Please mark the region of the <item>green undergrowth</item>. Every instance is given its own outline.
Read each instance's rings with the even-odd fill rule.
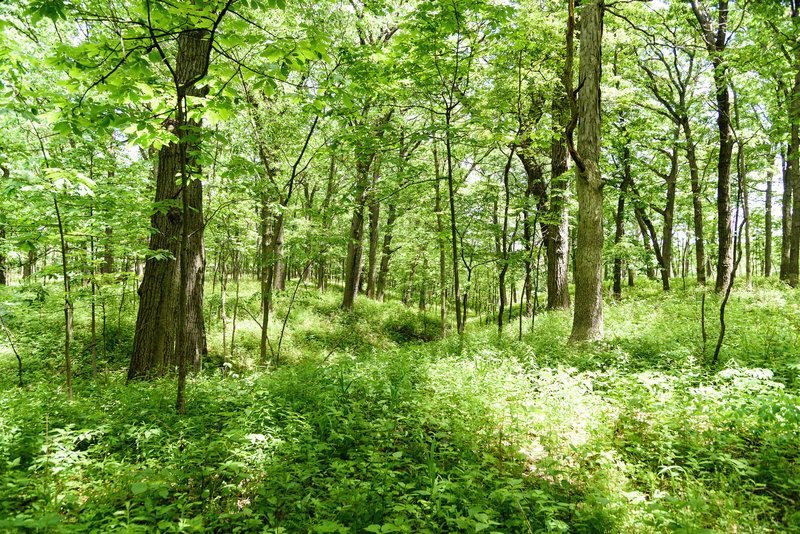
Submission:
[[[186,417],[174,416],[174,380],[126,384],[121,369],[94,384],[85,374],[77,379],[75,401],[66,402],[59,380],[33,374],[25,388],[5,387],[0,392],[0,531],[103,532],[484,532],[525,533],[800,532],[800,410],[798,406],[798,293],[765,284],[751,292],[735,291],[728,308],[728,330],[717,367],[709,365],[718,330],[717,297],[706,295],[707,347],[704,355],[700,323],[701,294],[694,288],[663,295],[653,287],[637,288],[621,301],[606,303],[606,341],[579,345],[568,343],[570,316],[560,312],[538,313],[533,331],[525,318],[521,343],[515,321],[498,337],[495,327],[470,326],[466,335],[437,340],[436,310],[425,313],[396,304],[360,301],[353,315],[338,310],[338,294],[299,293],[287,323],[283,363],[260,370],[249,369],[258,356],[246,342],[251,327],[244,321],[233,374],[216,365],[189,381]],[[221,361],[219,322],[211,318],[209,359]],[[280,295],[275,314],[281,321],[290,296]],[[14,363],[3,344],[0,359],[4,371]],[[14,318],[14,331],[35,326]]]

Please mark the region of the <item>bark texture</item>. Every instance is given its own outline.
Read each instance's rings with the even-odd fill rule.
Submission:
[[[600,82],[601,78],[601,47],[604,9],[602,0],[590,0],[583,5],[581,16],[581,37],[579,73],[581,85],[578,107],[578,145],[580,154],[576,161],[576,178],[579,209],[575,263],[575,301],[571,339],[579,341],[603,338],[602,272],[603,232],[603,181],[599,167],[601,122]]]
[[[189,181],[192,175],[200,174],[195,160],[199,147],[197,142],[185,142],[171,143],[160,150],[156,171],[156,212],[150,220],[154,231],[150,239],[150,251],[167,251],[171,258],[161,254],[149,258],[146,263],[142,282],[139,289],[140,300],[128,380],[147,378],[163,374],[168,364],[175,361],[175,334],[180,334],[181,342],[176,349],[185,355],[185,362],[191,361],[190,347],[205,347],[205,341],[194,336],[204,335],[204,329],[196,327],[198,321],[202,323],[202,308],[191,310],[197,301],[197,291],[202,305],[204,260],[194,272],[195,279],[186,278],[186,293],[185,314],[176,316],[175,303],[180,298],[178,284],[180,273],[176,260],[181,254],[181,236],[191,235],[191,240],[187,241],[186,253],[194,246],[188,242],[198,240],[202,250],[202,213],[199,211],[199,226],[186,209],[186,218],[177,200],[184,193],[175,182],[184,170],[188,175],[181,180],[188,184],[185,198],[192,207],[190,188],[197,188],[196,194],[202,200],[202,184],[201,180]],[[175,63],[175,81],[179,95],[179,105],[183,96],[203,96],[208,89],[196,87],[208,70],[210,41],[207,30],[183,30],[178,38],[178,48]],[[180,138],[188,134],[196,134],[200,127],[199,123],[186,120],[180,111],[176,118],[167,120],[164,125]],[[187,256],[186,266],[193,263]],[[184,219],[187,225],[185,234],[183,230]]]

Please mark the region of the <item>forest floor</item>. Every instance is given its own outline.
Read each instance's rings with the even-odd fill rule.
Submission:
[[[80,296],[76,306],[75,399],[67,402],[63,377],[63,316],[54,285],[45,292],[15,285],[0,289],[1,311],[24,365],[23,388],[17,387],[17,362],[6,337],[0,344],[0,531],[99,532],[507,532],[684,532],[800,532],[800,294],[774,281],[758,280],[754,290],[734,289],[726,316],[728,328],[718,365],[709,365],[719,329],[718,298],[709,292],[706,302],[707,345],[704,356],[701,328],[701,289],[679,287],[664,295],[653,283],[642,282],[617,302],[606,301],[606,341],[579,345],[568,343],[570,314],[539,312],[534,329],[525,317],[521,342],[517,315],[503,334],[472,317],[465,335],[438,340],[438,312],[358,299],[353,315],[338,310],[340,294],[301,287],[288,318],[278,366],[258,366],[259,329],[246,312],[239,311],[234,356],[223,357],[219,294],[206,298],[210,353],[204,373],[188,380],[186,416],[174,414],[175,379],[124,383],[136,313],[109,289],[106,293],[105,343],[98,346],[99,376],[92,380],[88,296]],[[270,340],[276,346],[291,293],[278,295]],[[258,316],[257,289],[253,283],[242,288],[241,307]]]

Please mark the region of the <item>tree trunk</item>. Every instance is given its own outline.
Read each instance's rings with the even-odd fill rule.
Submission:
[[[783,184],[782,207],[782,241],[781,245],[780,280],[788,281],[789,277],[789,268],[791,245],[792,223],[792,200],[793,192],[792,188],[791,175],[788,168],[788,164],[786,155],[782,153],[782,180]]]
[[[547,268],[547,309],[567,309],[571,306],[568,284],[569,262],[569,227],[568,214],[569,192],[569,156],[565,142],[564,133],[569,121],[569,97],[566,92],[565,82],[563,77],[553,100],[553,127],[554,133],[551,139],[551,179],[550,200],[547,218],[549,222],[545,237]]]
[[[616,300],[620,300],[622,296],[622,282],[623,260],[618,249],[624,236],[624,221],[625,203],[627,194],[628,184],[627,175],[625,175],[621,184],[620,189],[617,206],[617,211],[615,221],[615,233],[614,242],[615,248],[613,278],[613,296]],[[627,160],[624,164],[628,164]]]
[[[345,281],[342,308],[353,311],[361,276],[362,266],[364,222],[364,212],[368,194],[368,180],[369,162],[356,162],[357,176],[355,201],[348,238],[348,244],[345,265]]]
[[[5,245],[6,231],[4,227],[0,227],[0,285],[7,285],[6,258],[5,254],[2,251]]]
[[[582,83],[578,105],[578,143],[580,164],[576,163],[576,177],[579,208],[576,253],[575,303],[571,339],[578,341],[603,338],[602,275],[603,257],[603,198],[602,191],[603,181],[599,167],[601,124],[600,84],[601,78],[601,47],[603,24],[603,0],[589,0],[583,6],[581,16],[581,24],[579,78]]]
[[[382,251],[380,268],[378,273],[376,285],[376,297],[378,301],[383,301],[385,297],[386,282],[388,275],[389,264],[393,251],[391,247],[391,243],[393,238],[393,227],[396,217],[396,206],[391,202],[388,206],[388,213]]]
[[[716,30],[712,27],[712,22],[707,16],[704,7],[698,6],[698,0],[691,0],[692,9],[700,26],[701,34],[712,61],[718,117],[719,146],[717,172],[718,176],[717,191],[718,235],[718,261],[715,292],[719,294],[724,293],[731,280],[734,259],[731,202],[730,194],[731,184],[731,162],[734,141],[731,128],[731,110],[727,70],[727,64],[723,56],[727,43],[728,0],[718,0]]]
[[[154,230],[150,237],[149,249],[165,251],[170,255],[151,256],[146,260],[142,281],[138,289],[139,305],[134,336],[132,354],[127,376],[128,380],[145,379],[163,375],[169,362],[173,361],[176,320],[174,309],[176,294],[175,274],[180,245],[181,214],[179,208],[173,206],[165,210],[156,210],[151,217],[151,226]],[[170,143],[159,150],[156,172],[156,206],[164,205],[168,200],[178,196],[179,188],[176,184],[176,176],[180,174],[180,152],[176,143]],[[174,120],[168,123],[174,128]]]
[[[455,190],[450,125],[452,109],[448,108],[446,112],[446,130],[445,135],[447,166],[447,176],[449,199],[451,236],[454,294],[457,334],[462,334],[464,330],[461,313],[458,260],[457,235],[457,226],[455,212]]]
[[[774,154],[770,153],[767,158],[766,188],[765,209],[765,231],[764,254],[764,277],[770,277],[772,272],[772,225],[773,183],[772,185],[775,160]]]
[[[788,156],[787,167],[789,178],[788,182],[792,185],[792,204],[790,253],[788,275],[788,279],[790,287],[797,287],[800,274],[800,47],[796,52],[797,56],[798,70],[795,75],[795,82],[792,90],[789,116],[791,124],[790,140],[787,152]]]
[[[205,272],[204,226],[202,200],[202,187],[200,179],[195,179],[189,185],[188,191],[189,197],[189,211],[186,219],[188,227],[187,266],[188,270],[186,331],[185,347],[187,363],[191,365],[194,372],[199,373],[202,368],[203,357],[207,354],[206,336],[203,313],[203,297]]]
[[[380,170],[380,154],[373,160],[373,179],[369,205],[369,227],[370,233],[369,242],[368,265],[367,288],[367,297],[371,299],[375,299],[375,295],[377,272],[377,255],[379,235],[380,209],[380,205],[376,195],[376,189],[379,178]]]
[[[440,337],[443,339],[446,335],[446,257],[441,199],[440,178],[438,156],[435,141],[433,142],[433,152],[435,172],[435,203],[434,210],[436,215],[437,225],[437,241],[439,252],[439,282],[440,304],[440,316],[441,326]]]
[[[199,227],[195,226],[188,209],[190,197],[202,196],[202,183],[199,179],[191,182],[189,174],[199,174],[196,161],[199,150],[197,142],[171,143],[160,150],[156,175],[156,205],[181,194],[183,211],[172,206],[164,214],[158,209],[151,219],[151,225],[156,231],[151,235],[150,250],[166,250],[173,255],[173,259],[148,259],[139,292],[140,302],[128,380],[146,378],[162,374],[175,353],[174,339],[177,333],[183,341],[179,344],[179,364],[192,360],[189,351],[192,347],[205,347],[204,341],[194,337],[205,333],[191,325],[202,321],[202,307],[193,310],[188,304],[191,286],[202,295],[204,265],[197,266],[190,272],[183,273],[179,295],[176,285],[178,269],[175,260],[182,253],[191,254],[192,246],[187,238],[192,230],[192,240],[198,239],[202,250],[202,214]],[[209,89],[196,87],[208,70],[210,40],[207,30],[183,30],[178,39],[177,57],[175,63],[179,108],[175,118],[167,121],[166,126],[180,136],[188,134],[197,135],[200,125],[184,116],[181,108],[185,103],[185,97],[204,96]],[[181,182],[188,186],[181,192],[176,185],[176,176],[181,176]],[[182,392],[180,382],[177,409],[182,412]],[[174,312],[176,299],[179,303],[179,312],[176,318]],[[181,240],[188,244],[182,251],[180,244]],[[188,189],[197,188],[193,195]]]
[[[670,158],[670,169],[669,173],[666,177],[666,184],[667,188],[664,215],[664,224],[662,238],[662,287],[664,291],[670,290],[670,275],[672,258],[673,240],[673,226],[675,201],[677,178],[679,170],[678,163],[678,148],[677,144],[679,133],[676,129],[674,136],[675,143]]]
[[[417,253],[411,266],[408,280],[402,303],[406,306],[410,305],[411,300],[413,296],[414,283],[414,279],[419,259],[423,249],[421,247]]]
[[[692,195],[693,215],[693,225],[695,240],[696,271],[697,283],[704,286],[706,283],[704,225],[702,206],[702,194],[695,146],[688,117],[683,117],[681,123],[686,141],[687,160],[689,165]]]

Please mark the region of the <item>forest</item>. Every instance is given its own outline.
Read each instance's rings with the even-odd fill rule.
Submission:
[[[800,0],[262,0],[21,0],[0,6],[0,532],[545,533],[783,533],[800,529]]]

